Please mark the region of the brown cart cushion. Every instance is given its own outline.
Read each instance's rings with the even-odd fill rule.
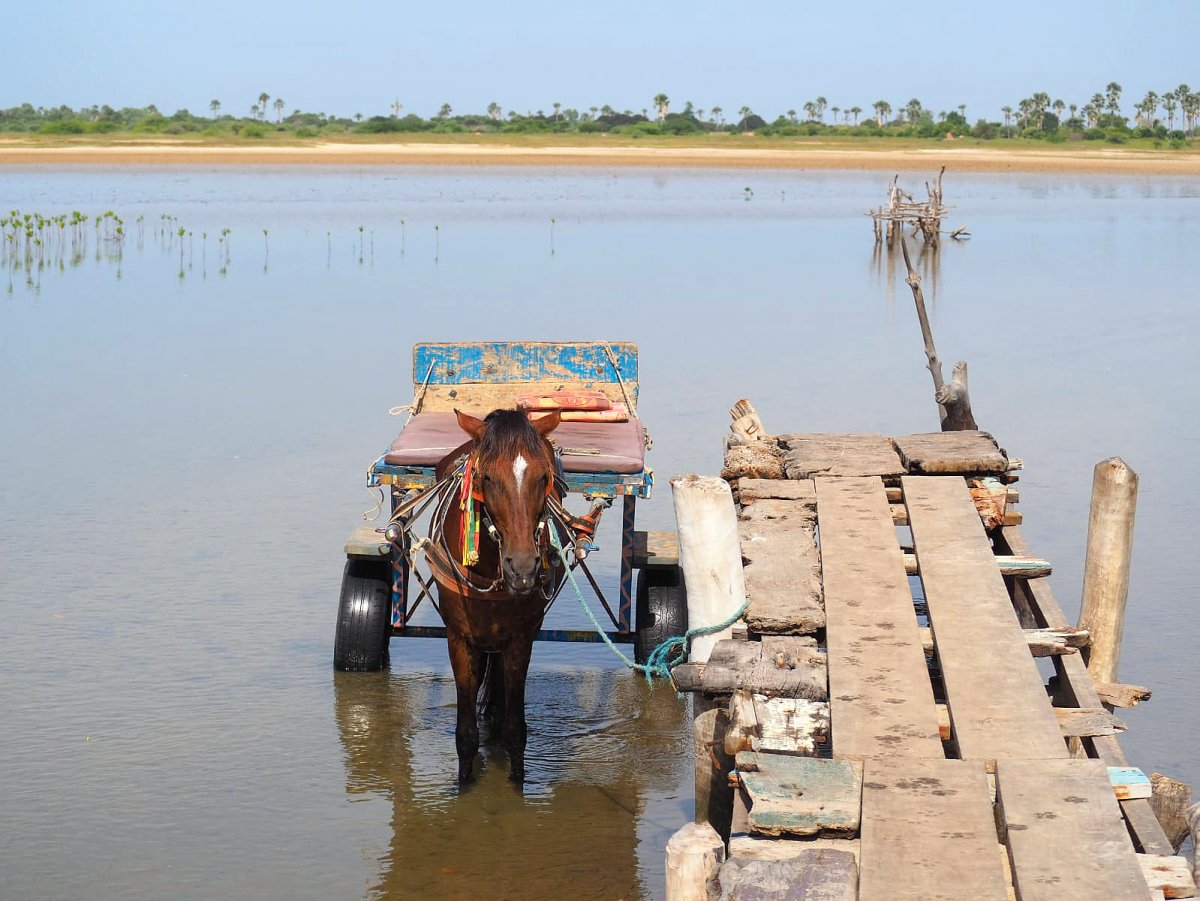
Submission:
[[[624,474],[639,473],[644,470],[645,438],[639,419],[631,418],[626,422],[564,422],[550,435],[553,441],[563,452],[563,465],[566,472],[611,472]],[[413,416],[393,442],[383,459],[386,464],[426,467],[434,465],[470,438],[459,427],[454,412],[431,412]]]

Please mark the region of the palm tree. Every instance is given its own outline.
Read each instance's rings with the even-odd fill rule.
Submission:
[[[494,101],[487,106],[487,112],[490,118],[494,120],[500,119],[502,111],[500,105]],[[593,113],[595,112],[595,108],[593,108]]]
[[[265,92],[261,92],[258,98],[258,102],[260,109],[260,119],[265,117],[265,111],[267,107],[267,104],[270,99],[270,95]]]
[[[593,106],[589,108],[593,121],[597,117],[598,107]]]
[[[905,111],[907,116],[911,124],[917,124],[922,116],[923,110],[921,103],[918,98],[913,98],[906,104]]]
[[[836,124],[837,117],[842,108],[835,106],[830,107],[830,108],[834,118],[834,124]]]
[[[354,118],[356,122],[361,122],[363,118],[363,114],[360,112],[354,113]]]
[[[786,114],[789,119],[792,123],[796,123],[796,111],[793,109],[789,109]]]
[[[1173,125],[1174,116],[1177,108],[1176,94],[1172,91],[1167,91],[1162,97],[1162,105],[1168,117],[1168,130],[1174,130]]]
[[[1176,99],[1180,106],[1181,110],[1181,123],[1186,130],[1188,126],[1189,116],[1189,111],[1191,92],[1190,87],[1185,83],[1181,83],[1175,90]]]
[[[276,97],[274,101],[273,106],[277,115],[277,122],[281,122],[282,118],[282,113],[285,107],[285,102],[282,98]]]
[[[1031,97],[1032,111],[1036,116],[1037,123],[1036,127],[1040,130],[1044,130],[1044,119],[1046,111],[1050,104],[1050,96],[1044,92],[1037,92]]]
[[[822,96],[817,96],[815,103],[817,112],[817,116],[820,121],[823,122],[823,115],[827,105],[827,100]]]
[[[449,118],[452,112],[452,106],[448,103],[443,103],[436,117],[443,120]]]
[[[218,99],[211,100],[209,105],[213,120],[217,118],[220,110],[221,104]]]
[[[960,104],[957,108],[961,118],[966,121],[965,111],[966,109],[966,104]]]
[[[403,105],[397,98],[393,102],[391,106],[392,118],[398,118]]]
[[[558,121],[562,105],[561,102],[555,102],[552,104],[554,111],[554,120],[557,124]]]
[[[740,120],[739,121],[739,128],[744,130],[749,116],[751,113],[751,109],[747,106],[742,106],[739,111]]]
[[[669,97],[664,93],[660,93],[654,96],[653,103],[654,107],[657,113],[657,118],[660,123],[664,121],[669,110]]]
[[[1055,99],[1051,105],[1055,114],[1061,123],[1063,117],[1063,113],[1066,108],[1064,101],[1060,99]]]
[[[600,108],[601,116],[606,117],[610,117],[615,113],[612,107],[606,104]]]
[[[1160,99],[1156,92],[1149,90],[1143,99],[1143,114],[1146,127],[1153,127]]]
[[[250,117],[257,119],[259,116],[260,110],[259,105],[256,103],[251,105],[250,112]]]
[[[1119,103],[1123,87],[1114,81],[1107,84],[1105,98],[1107,107],[1112,117],[1120,117],[1120,108]]]
[[[873,107],[876,113],[878,127],[883,127],[885,120],[891,115],[892,109],[889,103],[883,100],[878,100],[873,103]]]
[[[710,112],[714,120],[716,120],[719,126],[723,124],[723,109],[719,106],[713,106]]]
[[[815,102],[809,101],[802,106],[810,122],[815,119],[817,108]]]
[[[856,105],[851,107],[849,111],[854,117],[854,124],[857,128],[858,122],[858,117],[862,112],[862,108]]]
[[[1000,109],[1004,115],[1006,132],[1007,137],[1011,138],[1011,120],[1013,109],[1011,106],[1006,105]]]
[[[1078,107],[1076,104],[1070,104],[1069,108],[1071,115],[1070,119],[1075,120]]]

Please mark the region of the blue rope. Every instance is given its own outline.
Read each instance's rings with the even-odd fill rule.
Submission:
[[[749,604],[748,598],[729,619],[716,624],[689,629],[683,636],[670,637],[657,646],[650,654],[646,664],[638,664],[627,657],[612,641],[591,610],[577,581],[555,528],[550,528],[550,542],[560,556],[567,576],[587,617],[605,645],[629,668],[644,674],[648,683],[653,684],[654,677],[669,678],[671,668],[687,658],[693,637],[714,634],[732,626],[745,612]]]

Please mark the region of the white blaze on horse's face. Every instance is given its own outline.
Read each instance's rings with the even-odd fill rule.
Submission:
[[[528,466],[528,462],[523,455],[518,454],[514,460],[513,465],[513,472],[516,484],[517,493],[521,491],[525,472]]]

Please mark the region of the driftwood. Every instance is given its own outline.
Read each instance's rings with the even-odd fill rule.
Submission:
[[[666,898],[670,901],[707,901],[711,893],[715,895],[718,884],[718,875],[725,858],[724,841],[709,824],[687,823],[668,840],[666,847]]]
[[[1024,634],[1032,655],[1036,657],[1048,657],[1075,654],[1078,648],[1086,647],[1089,637],[1086,630],[1065,629],[1024,629]],[[933,654],[934,647],[932,633],[929,628],[920,628],[923,649],[928,657]]]
[[[746,478],[755,479],[784,479],[784,456],[774,444],[766,441],[757,441],[746,444],[730,444],[725,453],[721,477],[730,481]]]
[[[912,290],[927,357],[927,363],[934,385],[942,432],[978,428],[972,413],[967,388],[967,366],[964,360],[956,364],[954,371],[956,381],[952,381],[950,389],[946,390],[940,360],[935,346],[920,284],[920,277],[912,265],[906,242],[901,238],[900,243],[907,270],[906,282]]]
[[[766,433],[762,421],[753,404],[747,399],[742,398],[730,410],[732,421],[730,428],[733,435],[731,440],[738,444],[751,444],[757,441],[770,440],[771,436]]]
[[[815,639],[789,636],[764,636],[763,641],[721,640],[715,645],[706,664],[682,664],[673,668],[671,673],[673,684],[678,691],[702,692],[707,695],[730,694],[740,689],[768,697],[800,698],[817,701],[828,700],[826,656],[818,651]]]
[[[1150,776],[1152,792],[1150,802],[1152,808],[1172,846],[1177,852],[1189,834],[1187,811],[1192,801],[1192,790],[1190,785],[1175,780],[1154,771]]]
[[[1094,685],[1102,702],[1112,707],[1127,708],[1135,706],[1142,701],[1150,699],[1152,692],[1148,687],[1110,682],[1098,682]]]

